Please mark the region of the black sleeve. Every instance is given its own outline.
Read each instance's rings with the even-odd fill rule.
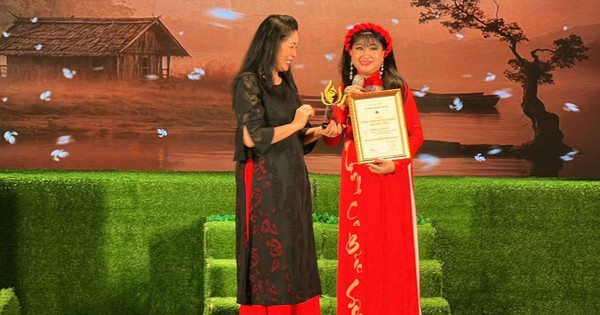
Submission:
[[[274,134],[274,127],[269,125],[266,116],[266,110],[263,103],[262,94],[258,77],[253,74],[247,74],[240,77],[235,86],[233,94],[233,106],[237,119],[236,150],[234,159],[240,161],[250,158],[248,148],[244,146],[243,139],[243,128],[245,125],[255,146],[251,149],[256,157],[265,155],[271,145]]]
[[[305,155],[309,153],[313,150],[315,146],[318,141],[314,141],[308,144],[304,144],[303,149],[303,151]],[[302,130],[301,128],[300,132],[303,144],[306,137],[306,134],[309,128],[311,128],[311,125],[308,121],[306,125]]]

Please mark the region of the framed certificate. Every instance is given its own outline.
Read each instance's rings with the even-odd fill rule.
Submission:
[[[409,159],[411,156],[405,117],[402,93],[400,89],[371,92],[360,94],[352,94],[348,95],[348,101],[349,105],[354,138],[357,154],[359,164],[369,163],[378,158],[395,160],[400,159]]]

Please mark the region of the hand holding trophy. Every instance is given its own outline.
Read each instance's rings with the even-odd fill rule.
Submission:
[[[337,90],[332,87],[332,81],[330,80],[326,86],[323,92],[321,92],[321,99],[322,103],[326,106],[325,113],[325,117],[326,121],[322,123],[322,128],[326,128],[328,126],[332,111],[331,106],[338,106],[338,104],[345,102],[347,95],[343,94],[342,90],[340,85]]]

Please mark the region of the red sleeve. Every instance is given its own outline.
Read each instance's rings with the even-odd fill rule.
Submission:
[[[348,107],[344,110],[343,110],[337,106],[333,105],[332,108],[333,108],[333,112],[331,118],[331,120],[336,122],[338,124],[345,124],[346,122],[346,118],[348,114]],[[339,144],[343,138],[345,132],[342,132],[341,134],[336,137],[332,138],[328,137],[323,137],[323,140],[326,145],[331,146],[335,146]]]
[[[397,172],[401,166],[410,163],[423,143],[424,139],[423,132],[415,100],[410,90],[407,86],[405,91],[408,91],[404,108],[407,129],[409,137],[408,137],[410,149],[411,156],[411,160],[396,160],[395,162]]]
[[[406,91],[408,91],[406,100],[405,109],[405,113],[409,137],[409,141],[411,152],[411,156],[414,157],[419,149],[422,145],[424,141],[423,131],[419,115],[417,108],[416,103],[412,94],[407,86]]]

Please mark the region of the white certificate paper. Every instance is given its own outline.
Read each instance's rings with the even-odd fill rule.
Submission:
[[[357,150],[358,162],[362,164],[371,162],[378,158],[389,159],[401,159],[410,158],[410,151],[408,143],[408,137],[401,94],[401,90],[388,90],[384,91],[372,92],[359,95],[349,96],[350,105],[354,138]]]

